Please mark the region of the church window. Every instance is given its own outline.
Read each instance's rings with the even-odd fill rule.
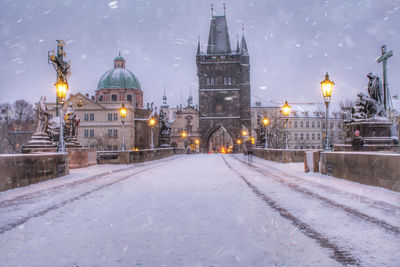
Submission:
[[[111,114],[108,114],[108,121],[112,121],[113,114],[109,113]]]
[[[117,101],[117,96],[118,95],[115,94],[111,95],[112,101]]]
[[[132,95],[128,94],[130,95],[127,95],[127,100],[128,102],[132,102]]]

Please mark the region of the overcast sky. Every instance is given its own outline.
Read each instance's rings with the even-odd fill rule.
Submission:
[[[226,2],[226,12],[232,47],[236,47],[236,34],[241,35],[243,23],[250,56],[252,103],[259,101],[266,103],[270,101],[282,102],[286,99],[290,102],[301,102],[322,101],[320,82],[327,70],[336,84],[332,101],[348,98],[355,99],[358,91],[365,90],[367,82],[366,74],[372,72],[382,77],[382,66],[376,62],[382,44],[393,50],[394,56],[389,59],[388,66],[389,85],[392,95],[400,94],[400,1],[390,0],[349,0],[321,1],[295,0],[214,1],[204,0],[122,0],[116,1],[82,0],[47,1],[41,0],[0,0],[0,102],[12,101],[23,98],[31,102],[37,102],[41,95],[46,95],[51,102],[55,98],[54,85],[56,75],[54,69],[47,61],[48,50],[56,49],[56,39],[65,40],[67,44],[65,50],[72,66],[69,92],[75,93],[80,92],[93,95],[101,75],[113,66],[113,60],[120,50],[127,61],[125,66],[139,78],[146,102],[160,103],[165,86],[170,106],[185,103],[191,87],[196,104],[198,85],[195,61],[198,36],[200,36],[202,45],[206,46],[210,23],[210,3],[214,3],[216,16],[223,14],[222,2]]]

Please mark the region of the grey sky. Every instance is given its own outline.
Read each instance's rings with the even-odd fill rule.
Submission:
[[[174,105],[185,102],[191,88],[197,104],[197,82],[195,56],[199,34],[203,45],[207,43],[210,13],[210,2],[214,3],[216,14],[223,14],[222,2],[226,2],[227,8],[226,12],[232,47],[236,48],[236,34],[241,35],[243,22],[251,61],[252,103],[259,100],[299,102],[322,101],[319,83],[327,70],[336,84],[333,100],[356,97],[356,92],[364,89],[367,82],[366,73],[371,72],[382,76],[382,65],[375,63],[383,43],[393,50],[394,56],[389,59],[389,85],[392,95],[400,93],[400,1],[391,0],[361,1],[308,1],[304,0],[290,1],[248,1],[152,0],[86,1],[0,0],[0,80],[0,102],[12,101],[21,98],[36,103],[43,94],[51,101],[54,97],[55,70],[47,62],[47,51],[56,48],[56,38],[67,41],[66,51],[72,65],[72,75],[70,79],[70,93],[80,92],[93,94],[101,75],[113,66],[113,60],[120,50],[127,61],[127,68],[136,74],[141,83],[145,101],[160,103],[165,85],[169,104]]]

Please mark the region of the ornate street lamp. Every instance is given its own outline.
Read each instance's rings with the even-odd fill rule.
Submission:
[[[156,119],[153,117],[152,116],[149,120],[149,123],[148,121],[150,128],[151,126],[151,138],[150,149],[154,149],[154,144],[153,129],[156,123]]]
[[[68,89],[68,83],[65,82],[61,79],[59,79],[55,85],[56,88],[58,101],[60,104],[59,109],[60,107],[60,127],[59,144],[58,151],[61,152],[65,152],[64,134],[63,123],[64,117],[63,110],[63,106],[66,96]]]
[[[180,135],[184,140],[184,148],[186,149],[188,141],[188,133],[184,130],[183,129],[180,133]]]
[[[121,150],[124,151],[126,150],[125,143],[124,128],[125,118],[127,114],[127,109],[124,104],[123,102],[122,105],[120,109],[119,110],[121,118],[122,124],[122,141]]]
[[[265,116],[262,122],[265,128],[265,141],[264,148],[268,148],[268,126],[270,122],[268,118],[266,117]]]
[[[333,89],[333,86],[336,84],[332,81],[330,81],[328,71],[325,76],[325,79],[321,82],[322,94],[323,94],[324,100],[326,107],[326,114],[325,118],[326,122],[326,131],[325,146],[324,150],[326,151],[330,151],[331,149],[330,145],[329,126],[328,127],[329,121],[329,105]]]
[[[285,148],[288,149],[288,121],[291,109],[291,108],[286,99],[284,106],[282,106],[282,114],[284,115],[285,119],[286,136],[285,141]]]

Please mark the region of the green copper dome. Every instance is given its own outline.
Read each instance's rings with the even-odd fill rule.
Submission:
[[[117,89],[122,88],[142,90],[139,81],[135,75],[131,72],[125,68],[125,61],[123,57],[119,56],[114,59],[114,68],[108,71],[103,75],[99,81],[97,89]]]

